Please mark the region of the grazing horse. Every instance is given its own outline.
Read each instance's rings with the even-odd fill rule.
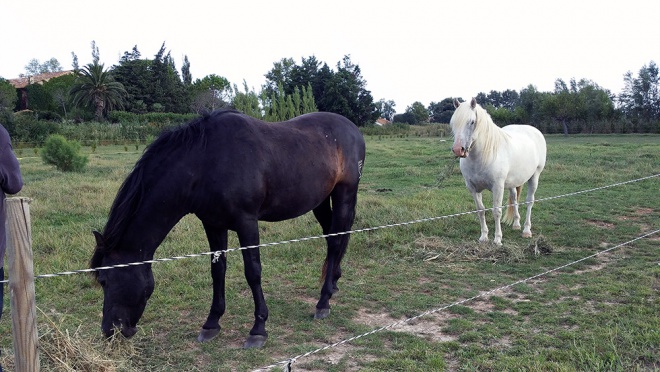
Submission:
[[[450,124],[454,137],[452,150],[456,156],[460,158],[460,168],[467,186],[476,204],[481,228],[480,242],[488,241],[488,229],[485,219],[485,211],[482,199],[482,190],[489,189],[493,195],[493,212],[495,223],[494,243],[501,246],[502,234],[500,222],[502,213],[501,209],[504,191],[509,189],[509,205],[503,222],[513,225],[513,229],[520,229],[520,215],[518,211],[518,201],[523,183],[527,182],[528,187],[526,196],[527,210],[522,236],[531,238],[531,212],[540,174],[544,168],[546,160],[546,144],[543,134],[531,125],[509,125],[502,128],[498,127],[487,112],[473,99],[469,102],[460,103],[454,98],[455,111],[450,120]]]
[[[164,132],[148,147],[120,188],[110,210],[108,221],[102,233],[95,231],[96,247],[89,267],[96,268],[152,260],[156,249],[179,220],[187,214],[193,214],[201,220],[212,252],[227,250],[228,230],[235,231],[243,248],[260,245],[258,221],[280,221],[295,218],[312,210],[324,234],[349,231],[354,221],[358,187],[365,156],[365,141],[356,125],[341,115],[324,112],[306,114],[284,122],[267,123],[232,110],[224,110],[205,115],[171,131]],[[106,337],[112,336],[117,327],[125,337],[132,337],[137,331],[136,326],[154,289],[154,280],[150,263],[94,271],[104,293],[102,331]],[[262,347],[267,338],[266,325],[268,310],[262,290],[260,252],[257,247],[241,250],[245,276],[254,300],[254,324],[243,347]],[[323,268],[324,277],[315,317],[320,319],[330,315],[329,301],[341,276],[340,264],[348,246],[349,234],[327,237],[327,254]],[[210,340],[220,332],[219,320],[225,311],[225,287],[226,257],[225,253],[213,255],[211,265],[213,292],[209,314],[198,336],[200,342]]]

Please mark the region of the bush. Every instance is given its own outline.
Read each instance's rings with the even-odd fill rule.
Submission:
[[[79,154],[80,148],[80,144],[75,141],[67,141],[62,135],[52,135],[45,141],[43,150],[41,152],[41,156],[45,164],[50,164],[55,166],[60,170],[65,172],[70,171],[80,171],[84,168],[88,161],[86,156]]]
[[[50,121],[38,120],[35,113],[32,111],[27,110],[15,113],[13,123],[11,130],[7,129],[12,137],[12,141],[17,143],[22,142],[41,144],[51,135],[58,133],[59,129],[58,124]]]

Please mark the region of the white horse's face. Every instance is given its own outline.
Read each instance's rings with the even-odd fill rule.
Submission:
[[[460,103],[454,98],[454,105],[456,109],[450,121],[450,125],[454,136],[454,142],[452,148],[453,153],[458,157],[464,158],[468,156],[470,150],[476,139],[476,134],[475,129],[477,122],[477,117],[475,109],[476,105],[476,101],[474,98],[469,102]]]

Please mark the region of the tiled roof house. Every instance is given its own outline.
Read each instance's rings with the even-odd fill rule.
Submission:
[[[28,103],[26,87],[32,84],[42,84],[53,78],[54,78],[70,74],[73,74],[73,70],[66,71],[52,72],[40,74],[32,76],[22,77],[14,79],[8,79],[9,83],[13,85],[20,93],[21,100],[19,109],[22,110],[28,108]]]

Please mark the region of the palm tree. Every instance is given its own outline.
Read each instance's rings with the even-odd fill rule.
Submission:
[[[95,116],[98,121],[101,121],[104,115],[109,111],[115,108],[123,108],[124,99],[128,94],[121,83],[114,81],[109,71],[104,70],[104,64],[100,64],[96,61],[83,67],[79,71],[78,78],[71,90],[73,97],[73,103],[77,106],[93,107],[95,110]]]

